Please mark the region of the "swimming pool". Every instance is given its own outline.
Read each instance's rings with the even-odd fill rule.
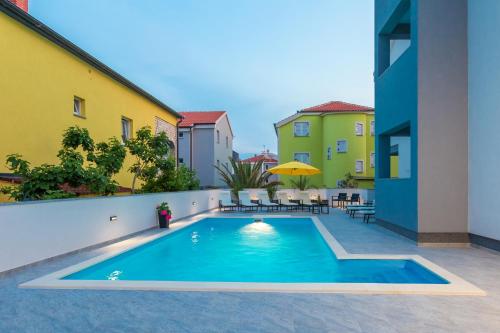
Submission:
[[[19,285],[23,288],[115,289],[148,290],[307,292],[392,293],[433,294],[484,295],[482,290],[418,255],[349,254],[326,228],[317,217],[266,216],[236,217],[223,216],[197,219],[174,224],[172,229],[134,243],[120,250],[108,253]]]
[[[181,281],[244,282],[280,282],[323,283],[327,282],[358,283],[422,283],[445,284],[449,282],[411,260],[361,260],[357,259],[339,260],[327,244],[310,218],[266,218],[256,223],[253,218],[207,218],[202,221],[93,266],[65,277],[71,280],[122,280]]]

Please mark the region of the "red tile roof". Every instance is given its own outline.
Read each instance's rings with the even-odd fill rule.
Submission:
[[[351,112],[355,111],[368,112],[373,112],[374,108],[369,107],[340,101],[331,101],[326,103],[319,105],[303,109],[301,112]]]
[[[220,118],[227,112],[223,111],[191,111],[187,112],[179,112],[184,117],[180,123],[179,122],[179,127],[191,127],[197,124],[215,124],[219,118]]]
[[[245,159],[240,162],[245,163],[255,163],[261,160],[262,160],[267,163],[276,163],[278,162],[276,159],[268,157],[269,156],[260,155]]]

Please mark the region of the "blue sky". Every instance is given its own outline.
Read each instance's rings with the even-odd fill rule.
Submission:
[[[241,153],[253,153],[262,150],[263,145],[275,152],[277,144],[273,124],[303,108],[332,100],[340,100],[373,106],[373,0],[231,0],[30,0],[30,13],[108,65],[157,97],[176,110],[227,110],[235,133],[235,149]]]

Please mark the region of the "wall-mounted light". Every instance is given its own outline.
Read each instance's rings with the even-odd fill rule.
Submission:
[[[109,222],[114,222],[118,221],[118,218],[115,214],[114,216],[110,216],[109,220],[111,221]]]
[[[196,206],[197,205],[196,201],[193,201],[192,204],[192,206]]]

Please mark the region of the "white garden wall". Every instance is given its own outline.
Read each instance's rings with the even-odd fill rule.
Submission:
[[[162,201],[168,202],[172,210],[174,220],[203,212],[218,206],[220,190],[206,190],[125,196],[43,201],[0,205],[0,272],[5,271],[80,249],[122,237],[156,226],[157,222],[155,207]],[[110,223],[110,216],[117,216],[118,220]]]

